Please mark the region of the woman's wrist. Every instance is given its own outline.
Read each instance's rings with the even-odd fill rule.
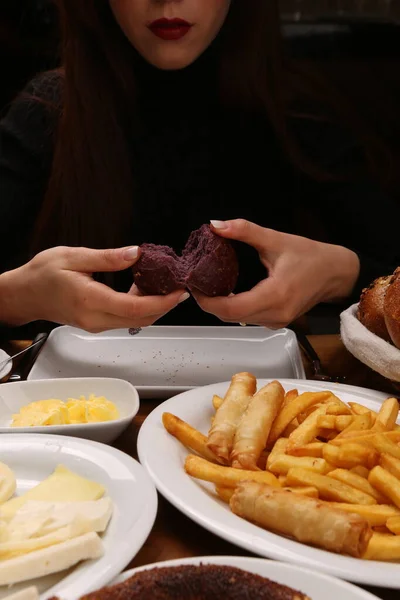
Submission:
[[[331,284],[327,292],[326,298],[322,301],[329,302],[338,302],[343,301],[351,296],[358,279],[360,271],[360,261],[358,255],[353,251],[342,246],[331,246],[332,253],[330,258]]]
[[[18,326],[23,325],[33,320],[29,318],[29,300],[20,288],[21,274],[21,268],[15,270],[5,272],[0,275],[0,323],[10,326]]]

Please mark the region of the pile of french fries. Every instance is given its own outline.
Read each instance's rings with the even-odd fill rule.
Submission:
[[[285,390],[278,380],[257,390],[257,379],[250,373],[237,373],[233,377],[224,397],[215,396],[210,400],[211,418],[209,431],[204,434],[171,413],[163,413],[164,428],[190,450],[185,462],[185,471],[192,477],[213,483],[217,497],[230,504],[232,512],[269,530],[324,549],[369,560],[400,561],[400,446],[399,403],[396,398],[387,398],[377,413],[358,402],[345,403],[331,391],[312,391],[300,393],[295,389]]]

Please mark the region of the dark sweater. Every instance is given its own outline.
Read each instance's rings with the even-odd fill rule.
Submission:
[[[266,118],[259,115],[245,115],[221,110],[218,104],[208,60],[199,61],[182,72],[163,72],[142,65],[139,77],[142,85],[140,132],[131,132],[135,177],[134,222],[132,226],[132,244],[148,242],[172,245],[178,252],[183,246],[190,231],[211,219],[246,218],[266,227],[319,239],[354,249],[361,258],[361,273],[352,297],[347,304],[356,300],[362,288],[378,276],[392,272],[400,262],[400,250],[396,240],[399,206],[377,184],[361,176],[356,181],[318,183],[298,172],[285,157]],[[54,124],[45,105],[21,95],[0,124],[0,272],[14,267],[28,260],[28,242],[36,216],[41,205],[51,169]],[[361,160],[359,150],[340,129],[330,124],[309,120],[301,120],[293,123],[304,151],[322,166],[336,171],[343,167],[350,168]],[[265,276],[255,251],[239,243],[240,279],[237,291],[247,289]],[[187,324],[220,323],[215,318],[204,314],[191,299],[170,313],[160,323]],[[28,92],[48,100],[59,93],[60,80],[56,75],[44,74],[31,83]],[[126,290],[133,280],[128,270],[118,279],[117,288]],[[337,316],[344,307],[340,305],[329,307],[330,313]]]

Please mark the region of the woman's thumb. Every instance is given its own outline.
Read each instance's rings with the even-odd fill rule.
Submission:
[[[223,237],[243,242],[253,247],[259,252],[265,251],[274,248],[274,244],[278,242],[277,236],[278,232],[262,227],[252,222],[242,219],[233,219],[235,220],[221,221],[210,220],[211,226],[215,233]]]

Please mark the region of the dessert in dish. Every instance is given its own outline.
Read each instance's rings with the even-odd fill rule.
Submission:
[[[379,337],[399,348],[400,348],[400,267],[394,271],[392,275],[383,276],[376,279],[366,288],[362,291],[359,302],[357,313],[357,317],[362,324],[370,331]]]
[[[171,247],[146,243],[141,246],[141,256],[133,267],[134,281],[141,293],[148,295],[164,295],[180,289],[198,290],[208,296],[228,296],[234,289],[237,282],[239,268],[236,253],[230,241],[214,234],[209,226],[206,224],[191,233],[180,257]]]
[[[222,396],[210,395],[209,414],[205,417],[210,424],[207,430],[198,430],[172,413],[164,412],[161,418],[165,429],[189,450],[182,466],[186,474],[204,483],[208,494],[215,493],[215,500],[224,502],[226,507],[237,516],[274,533],[299,542],[339,554],[365,560],[400,561],[400,445],[399,404],[397,398],[387,397],[378,410],[372,410],[360,402],[343,402],[334,390],[306,391],[300,394],[296,388],[285,390],[278,380],[260,386],[252,373],[242,372],[233,375]]]
[[[211,565],[184,565],[173,567],[157,567],[139,572],[124,582],[114,586],[106,587],[96,592],[84,596],[81,600],[175,600],[180,598],[187,600],[236,600],[242,598],[250,598],[254,600],[312,600],[302,593],[258,575],[234,567],[209,564]]]

